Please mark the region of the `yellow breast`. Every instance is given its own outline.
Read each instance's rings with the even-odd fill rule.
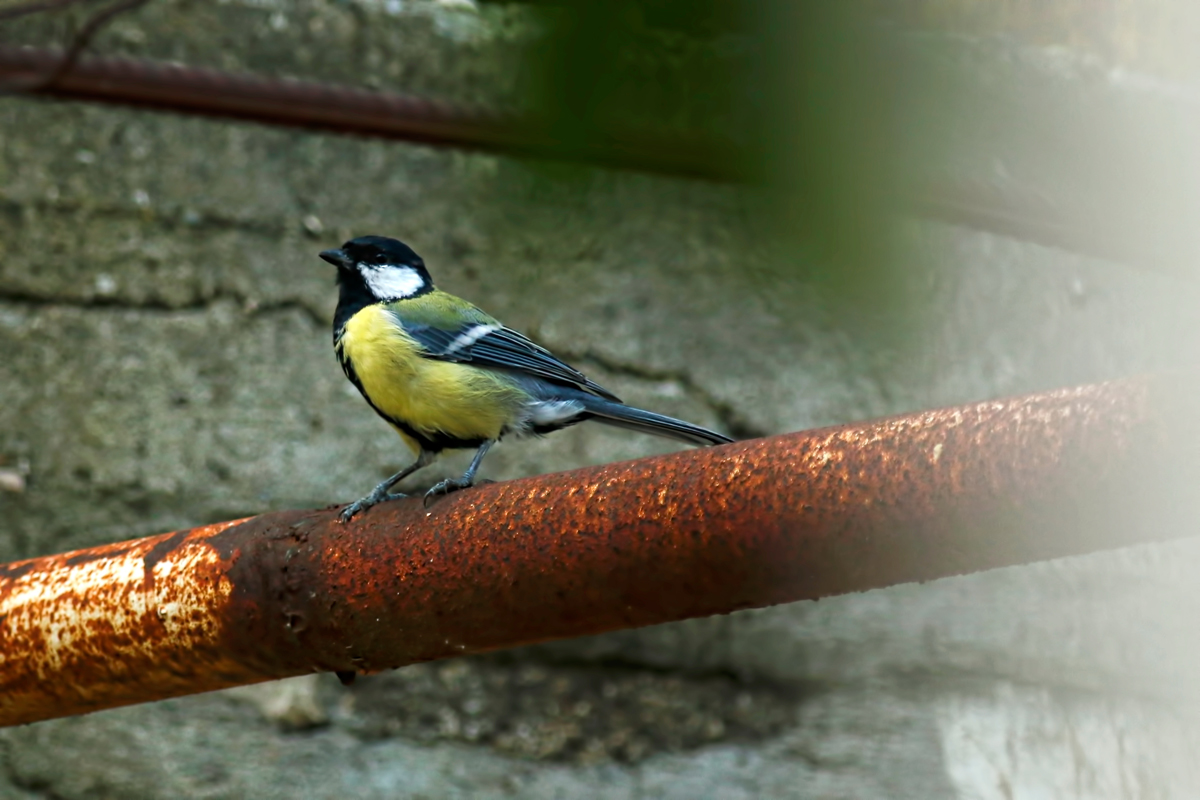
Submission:
[[[345,324],[338,348],[342,357],[349,359],[367,397],[387,417],[405,423],[421,433],[431,436],[439,432],[464,440],[494,439],[517,417],[524,399],[523,393],[503,376],[490,370],[461,364],[433,360],[422,357],[420,347],[382,306],[376,305],[362,309]]]

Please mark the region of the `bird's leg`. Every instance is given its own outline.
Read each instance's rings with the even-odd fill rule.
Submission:
[[[424,504],[427,508],[432,499],[438,496],[448,494],[454,491],[471,487],[474,483],[475,476],[485,455],[496,440],[486,440],[478,449],[470,465],[461,478],[457,479],[446,479],[436,484],[424,494]]]
[[[349,522],[358,513],[365,511],[381,502],[406,497],[404,493],[389,493],[391,487],[413,473],[429,464],[436,458],[436,454],[422,449],[415,462],[407,467],[401,470],[376,486],[371,493],[346,507],[341,513],[340,518],[343,523]]]

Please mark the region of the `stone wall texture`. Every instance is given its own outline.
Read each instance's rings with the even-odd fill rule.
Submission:
[[[384,233],[409,241],[425,258],[438,282],[540,340],[630,402],[749,437],[1178,366],[1195,356],[1197,289],[1189,280],[918,220],[903,223],[908,285],[921,298],[915,343],[896,348],[841,323],[816,288],[785,266],[765,239],[763,199],[747,188],[126,110],[0,97],[0,467],[24,475],[23,491],[0,490],[0,559],[10,560],[275,510],[352,500],[410,457],[339,373],[330,345],[333,275],[314,253],[357,234]],[[0,798],[871,798],[1182,798],[1200,796],[1200,684],[1197,679],[1200,540],[1185,540],[404,669],[343,687],[327,674],[0,731]],[[101,50],[425,92],[468,101],[512,96],[520,49],[536,27],[516,8],[427,1],[161,3],[114,23]],[[500,445],[483,472],[496,480],[673,450],[670,442],[584,426],[538,441]],[[1053,66],[1055,81],[1095,94],[1096,81]],[[1006,151],[1001,139],[973,156],[985,171]]]

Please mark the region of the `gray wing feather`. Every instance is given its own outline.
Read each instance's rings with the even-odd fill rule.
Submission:
[[[615,402],[620,402],[616,396],[520,333],[502,326],[468,321],[454,330],[432,326],[406,323],[396,315],[406,332],[421,345],[427,358],[517,371],[532,376],[578,388]]]

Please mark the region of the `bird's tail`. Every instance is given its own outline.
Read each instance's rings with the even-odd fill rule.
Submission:
[[[588,396],[582,402],[594,421],[614,426],[675,439],[698,445],[716,445],[729,443],[735,441],[724,435],[684,421],[593,396]]]

